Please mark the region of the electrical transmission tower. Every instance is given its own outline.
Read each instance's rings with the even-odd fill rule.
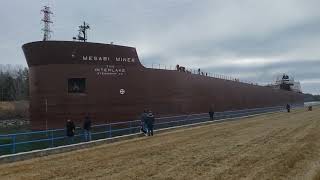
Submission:
[[[44,16],[42,20],[44,23],[44,28],[41,30],[44,32],[43,41],[45,41],[50,40],[52,31],[51,32],[50,26],[53,22],[52,23],[50,15],[53,14],[50,9],[51,8],[47,6],[43,6],[45,7],[40,11],[43,12]]]
[[[84,25],[79,26],[79,33],[77,37],[73,37],[74,40],[77,40],[85,42],[87,41],[87,30],[90,29],[89,23],[88,25],[85,21],[83,24]]]

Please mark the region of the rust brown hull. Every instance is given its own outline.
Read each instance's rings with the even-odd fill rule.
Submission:
[[[179,114],[207,112],[211,105],[217,111],[273,106],[291,103],[303,103],[303,94],[281,90],[277,90],[266,87],[192,74],[184,73],[172,70],[162,70],[145,68],[141,65],[135,48],[106,44],[58,41],[43,41],[24,44],[23,48],[30,71],[30,94],[31,98],[30,109],[32,127],[36,129],[55,128],[63,127],[68,118],[73,119],[79,126],[82,122],[84,117],[88,112],[95,124],[138,119],[143,109],[151,109],[158,116]],[[68,93],[68,78],[86,78],[85,93]]]

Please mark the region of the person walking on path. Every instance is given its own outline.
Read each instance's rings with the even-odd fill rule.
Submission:
[[[68,142],[69,144],[74,142],[75,129],[75,125],[73,121],[69,119],[68,118],[66,125],[66,134],[68,138]]]
[[[91,125],[92,123],[90,118],[89,115],[86,115],[85,118],[83,125],[84,135],[85,141],[91,141],[92,138],[91,133]]]
[[[147,132],[148,136],[153,136],[153,130],[154,126],[155,118],[152,112],[150,110],[147,116]]]

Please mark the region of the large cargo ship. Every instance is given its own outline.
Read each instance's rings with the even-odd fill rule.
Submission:
[[[32,127],[41,129],[63,127],[68,118],[80,123],[88,112],[96,124],[137,119],[144,109],[151,109],[158,117],[170,115],[207,112],[211,106],[217,111],[276,106],[303,102],[303,97],[301,93],[240,82],[236,80],[228,80],[173,70],[153,69],[145,67],[141,64],[135,48],[111,44],[71,41],[40,41],[23,44],[23,49],[30,71],[30,110]]]
[[[124,46],[87,42],[86,30],[90,27],[85,23],[79,27],[79,35],[72,41],[49,41],[50,35],[51,12],[49,7],[45,6],[43,10],[44,16],[44,37],[42,41],[27,43],[22,46],[29,68],[30,102],[30,118],[33,129],[46,129],[63,127],[67,119],[72,119],[78,124],[82,122],[85,116],[89,113],[95,124],[137,119],[144,109],[152,110],[157,117],[182,114],[187,114],[208,112],[210,108],[216,111],[221,111],[276,106],[303,102],[303,97],[301,93],[240,82],[236,79],[230,80],[211,77],[199,72],[195,74],[186,71],[183,67],[179,67],[175,70],[169,70],[146,68],[141,64],[135,48]]]

